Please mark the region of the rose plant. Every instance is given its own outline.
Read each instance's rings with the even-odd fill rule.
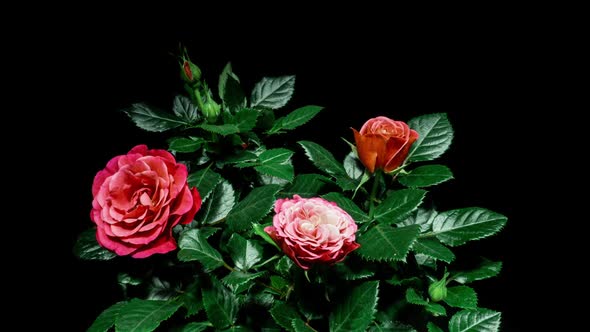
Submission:
[[[188,96],[176,96],[170,113],[139,102],[124,111],[143,130],[170,133],[166,150],[139,145],[111,159],[93,180],[90,219],[95,225],[80,235],[73,251],[82,259],[93,260],[129,259],[143,262],[140,266],[133,264],[119,274],[120,301],[101,312],[88,331],[151,331],[155,330],[200,331],[498,331],[502,313],[479,306],[473,283],[499,274],[502,263],[483,259],[476,267],[458,263],[452,248],[496,234],[506,224],[506,217],[486,209],[474,207],[437,211],[425,188],[453,179],[452,171],[445,166],[427,163],[441,156],[450,146],[454,132],[445,113],[427,114],[404,122],[385,115],[366,120],[359,130],[352,128],[351,151],[341,159],[315,142],[303,140],[295,143],[276,138],[311,121],[323,108],[318,106],[304,106],[289,112],[284,110],[294,91],[295,76],[263,77],[247,97],[230,63],[223,69],[214,94],[185,50],[179,58],[180,72]],[[292,160],[297,153],[308,161],[309,172],[296,171]]]

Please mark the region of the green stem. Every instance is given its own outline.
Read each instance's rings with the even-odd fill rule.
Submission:
[[[283,256],[281,255],[277,254],[275,255],[263,262],[259,264],[253,266],[252,268],[256,269],[261,267],[272,261],[277,259]]]
[[[195,96],[197,100],[198,107],[202,113],[204,109],[204,105],[198,88],[195,88],[194,91]]]
[[[369,201],[370,205],[369,212],[369,219],[371,219],[372,220],[374,215],[375,201],[376,196],[380,180],[382,175],[382,171],[378,169],[374,174],[374,180],[372,189],[370,195]]]

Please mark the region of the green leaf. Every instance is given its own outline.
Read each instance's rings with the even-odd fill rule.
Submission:
[[[254,107],[277,109],[283,107],[290,99],[294,90],[295,76],[282,76],[280,77],[265,77],[255,85],[251,95],[251,106]]]
[[[353,179],[360,179],[365,172],[364,173],[364,168],[357,157],[356,152],[352,151],[346,155],[343,165],[348,176]]]
[[[341,208],[347,212],[357,223],[363,223],[369,221],[368,215],[363,211],[351,200],[346,197],[340,193],[336,192],[332,192],[321,196],[323,198],[329,201],[334,202]]]
[[[189,285],[182,295],[181,294],[180,299],[187,312],[185,317],[189,317],[195,315],[203,309],[203,305],[202,300],[200,289],[200,282],[194,282],[190,285]]]
[[[365,331],[371,322],[376,311],[379,284],[378,281],[370,281],[362,284],[354,288],[343,301],[339,301],[336,305],[336,307],[329,317],[329,326],[331,332],[346,331]]]
[[[487,309],[481,308],[474,310],[463,310],[456,313],[449,321],[449,332],[494,332],[499,331],[501,317],[501,313]]]
[[[235,204],[235,196],[234,189],[228,181],[222,180],[215,188],[211,196],[202,206],[196,217],[196,219],[203,223],[211,224],[223,219],[227,216]]]
[[[232,134],[239,133],[240,131],[239,127],[235,124],[224,124],[220,125],[206,124],[200,124],[202,125],[197,126],[207,131],[215,133],[220,135],[225,136]]]
[[[433,316],[446,316],[446,308],[441,305],[437,303],[435,303],[429,302],[428,305],[425,306],[426,310],[431,313],[435,315]]]
[[[263,174],[265,174],[280,178],[290,182],[293,180],[294,174],[294,167],[290,164],[269,164],[267,165],[255,166],[255,170]]]
[[[243,108],[238,111],[233,119],[234,123],[238,127],[239,132],[243,133],[252,130],[256,124],[258,116],[260,115],[260,112],[254,109],[248,108]]]
[[[189,123],[193,123],[199,120],[199,114],[196,105],[194,105],[190,99],[186,97],[181,95],[177,95],[174,100],[173,105],[173,111],[175,115]]]
[[[169,149],[173,151],[184,153],[189,153],[197,151],[205,141],[204,139],[200,138],[192,139],[181,137],[177,137],[172,139],[169,143]]]
[[[185,325],[181,331],[182,332],[199,332],[204,331],[208,328],[213,326],[210,322],[192,322],[186,325]]]
[[[306,123],[315,117],[324,107],[310,105],[299,108],[291,112],[287,115],[276,120],[273,126],[267,133],[270,134],[280,133],[284,130],[291,130],[296,128]]]
[[[237,75],[232,72],[231,63],[228,63],[223,70],[220,76],[218,87],[219,96],[223,102],[225,107],[232,112],[234,112],[240,109],[245,106],[245,94],[241,88],[239,79]]]
[[[408,288],[406,291],[405,296],[407,302],[411,304],[420,305],[424,306],[429,304],[428,303],[430,302],[427,301],[421,296],[412,288]]]
[[[212,288],[202,289],[203,302],[206,313],[209,320],[217,329],[224,328],[235,323],[238,311],[238,302],[236,296],[228,290],[216,280],[212,278]]]
[[[262,219],[271,209],[275,201],[275,196],[281,187],[278,185],[267,185],[261,187],[255,188],[241,201],[233,208],[226,218],[227,224],[232,231],[242,231],[248,228],[253,223],[255,223]]]
[[[135,299],[133,299],[121,309],[115,323],[117,332],[133,332],[137,331],[146,332],[153,331],[159,326],[161,322],[166,320],[174,314],[182,304],[174,300],[170,301],[158,301]]]
[[[383,224],[379,224],[372,228],[363,235],[359,237],[358,241],[361,247],[355,251],[362,257],[369,260],[404,260],[410,247],[414,242],[419,232],[419,226],[415,225],[395,228]]]
[[[432,322],[428,322],[427,326],[428,332],[444,332],[444,331],[433,323]]]
[[[284,163],[289,162],[294,152],[290,150],[283,148],[278,148],[276,149],[270,149],[263,152],[259,155],[260,162],[263,164]]]
[[[270,309],[270,313],[274,320],[278,325],[282,327],[286,330],[291,332],[295,331],[295,330],[291,323],[294,319],[301,319],[301,317],[295,308],[283,302],[277,301],[274,306]]]
[[[374,324],[370,326],[368,332],[418,332],[413,327],[398,322],[394,322],[390,320],[384,321],[380,323],[374,322]]]
[[[124,308],[127,304],[126,300],[115,304],[106,309],[100,314],[86,332],[105,332],[109,330],[115,323],[116,319],[120,312],[122,308]]]
[[[148,287],[148,291],[147,300],[164,300],[166,301],[171,299],[178,295],[179,289],[171,286],[169,282],[162,280],[157,277],[152,277],[151,282]]]
[[[437,240],[433,239],[418,239],[413,245],[412,250],[418,253],[420,253],[428,256],[448,263],[452,262],[456,258],[452,251],[443,245]]]
[[[317,168],[325,172],[330,175],[337,176],[344,176],[348,177],[343,165],[336,160],[330,151],[329,151],[318,144],[310,141],[299,141],[298,143],[302,146],[305,151],[305,153]]]
[[[296,194],[302,197],[307,198],[318,196],[318,195],[329,179],[322,175],[316,174],[300,174],[295,177],[290,186],[280,192],[280,197],[291,197]]]
[[[287,256],[282,256],[275,265],[275,268],[276,272],[284,276],[288,276],[289,275],[291,270],[294,265],[293,261]]]
[[[437,260],[429,256],[423,254],[417,253],[414,254],[415,258],[418,265],[429,267],[431,269],[436,270],[437,268]]]
[[[343,174],[339,175],[334,175],[334,177],[336,181],[336,183],[342,190],[347,191],[355,191],[357,190],[359,186],[359,182],[355,180],[350,178],[347,174]],[[363,177],[362,179],[363,183],[367,181],[369,177]]]
[[[463,208],[439,213],[433,222],[433,234],[442,242],[451,246],[459,246],[469,241],[484,238],[494,234],[502,229],[508,219],[505,216],[483,208]]]
[[[236,233],[233,233],[228,243],[228,247],[236,268],[245,271],[249,269],[261,260],[263,252],[262,247],[257,243],[253,241],[248,240]]]
[[[253,229],[255,234],[259,235],[261,237],[267,242],[271,244],[281,251],[281,249],[270,236],[269,234],[264,231],[265,226],[256,223],[252,223]]]
[[[284,293],[288,291],[288,290],[291,286],[289,282],[289,281],[282,277],[277,275],[274,275],[270,277],[271,283],[271,287],[277,290],[279,290],[279,292]]]
[[[294,171],[291,161],[291,156],[293,155],[293,151],[282,148],[272,149],[262,152],[259,157],[260,162],[262,165],[254,168],[259,172],[277,177],[289,181],[293,181]]]
[[[177,255],[179,260],[184,262],[198,260],[203,265],[206,270],[212,270],[225,264],[220,253],[208,243],[201,233],[199,229],[191,229],[182,233],[179,240],[179,246],[180,250]]]
[[[399,276],[395,275],[389,280],[387,280],[387,284],[388,283],[395,286],[403,286],[420,284],[422,280],[417,277],[401,278]]]
[[[96,239],[96,228],[92,228],[82,232],[79,236],[74,246],[74,254],[81,259],[88,260],[108,260],[112,259],[117,256],[115,253],[108,250],[104,248],[99,245]]]
[[[226,276],[222,279],[222,283],[228,287],[233,293],[238,294],[248,289],[251,284],[251,281],[265,274],[265,272],[252,273],[248,273],[240,271],[232,271]]]
[[[407,302],[416,305],[424,306],[426,310],[432,313],[436,316],[441,315],[446,315],[446,311],[444,307],[436,303],[433,303],[426,300],[421,296],[412,288],[407,288],[405,297]]]
[[[336,264],[333,268],[336,272],[339,277],[345,280],[357,280],[366,279],[374,276],[375,272],[368,268],[363,266],[359,267],[355,266],[354,268],[348,265],[344,264]]]
[[[317,330],[313,329],[309,326],[301,319],[293,319],[291,323],[292,326],[295,332],[313,332]]]
[[[489,260],[485,260],[478,268],[470,271],[465,271],[456,273],[451,279],[456,281],[462,284],[469,283],[478,280],[480,280],[497,276],[500,272],[502,267],[502,262],[494,262]]]
[[[381,223],[391,224],[402,221],[420,205],[426,193],[426,191],[419,189],[403,189],[395,191],[391,194],[381,203],[375,208],[374,218]]]
[[[441,165],[427,165],[418,167],[413,170],[408,174],[404,176],[399,178],[399,182],[403,185],[409,187],[423,187],[435,185],[442,183],[448,180],[453,179],[453,175],[450,169],[445,166]]]
[[[177,117],[171,114],[154,109],[142,103],[136,103],[124,111],[138,127],[145,130],[155,132],[161,132],[175,128],[182,125],[186,125],[188,124]]]
[[[453,138],[453,130],[446,113],[437,113],[419,116],[413,119],[408,122],[409,127],[417,131],[420,136],[413,144],[407,158],[408,161],[429,161],[437,158],[445,152],[450,145]]]
[[[436,210],[428,210],[421,208],[419,208],[407,218],[403,221],[397,224],[401,226],[419,225],[422,232],[426,232],[430,230],[434,219],[438,214]]]
[[[196,187],[203,201],[204,202],[213,190],[222,179],[220,175],[213,171],[209,168],[205,168],[189,175],[187,181],[189,187]]]
[[[457,307],[465,309],[476,309],[478,300],[476,292],[471,288],[467,286],[457,286],[453,287],[447,287],[447,295],[444,300],[449,306],[453,307]]]

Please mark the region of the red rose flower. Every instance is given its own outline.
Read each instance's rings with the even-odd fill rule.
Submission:
[[[176,242],[172,235],[172,228],[178,224],[186,224],[192,221],[201,204],[201,198],[196,188],[190,190],[187,184],[187,169],[185,165],[177,163],[173,155],[164,150],[150,150],[144,145],[137,145],[125,155],[118,156],[110,160],[105,169],[96,174],[92,189],[93,197],[91,219],[97,226],[97,240],[100,245],[120,255],[130,255],[135,258],[144,258],[157,253],[167,253],[177,248]]]
[[[357,150],[359,158],[366,168],[372,173],[377,169],[381,169],[387,172],[391,172],[403,164],[409,152],[411,145],[417,140],[418,136],[417,132],[409,128],[407,124],[401,121],[395,121],[386,117],[381,116],[370,119],[364,124],[359,132],[353,129]]]

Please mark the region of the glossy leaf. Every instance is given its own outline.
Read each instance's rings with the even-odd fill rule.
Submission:
[[[293,94],[295,81],[295,76],[282,76],[280,77],[265,77],[255,85],[251,95],[251,106],[254,107],[277,109],[287,104]]]
[[[465,309],[476,309],[478,300],[476,292],[470,287],[466,286],[457,286],[453,287],[447,287],[447,295],[443,301],[452,307],[457,307]]]
[[[220,253],[208,243],[201,233],[199,229],[191,229],[182,233],[179,240],[179,246],[180,250],[177,255],[179,260],[185,262],[197,260],[201,263],[206,270],[212,270],[223,265],[224,263],[223,259]]]
[[[316,174],[300,174],[295,176],[292,184],[288,186],[278,194],[282,197],[291,197],[296,194],[302,197],[307,198],[313,197],[318,195],[329,180],[329,179],[322,175]]]
[[[358,242],[362,246],[355,251],[362,257],[368,260],[404,260],[409,249],[416,239],[419,232],[419,226],[415,225],[395,228],[384,224],[381,224],[374,227],[358,238]]]
[[[215,223],[221,220],[227,216],[235,204],[235,193],[230,183],[223,179],[215,188],[210,197],[202,205],[201,210],[197,213],[196,219],[201,222],[207,224]]]
[[[194,105],[190,99],[186,97],[181,95],[177,95],[174,100],[173,105],[173,111],[175,115],[189,123],[193,123],[199,120],[199,114],[196,105]]]
[[[257,263],[262,259],[263,252],[262,247],[258,243],[254,241],[248,240],[236,233],[234,233],[229,240],[228,244],[228,248],[230,252],[231,256],[236,268],[245,271],[249,269]]]
[[[125,110],[125,112],[137,126],[145,130],[155,132],[161,132],[175,128],[187,124],[187,123],[172,114],[157,110],[142,103],[132,104],[132,107]]]
[[[274,203],[276,194],[280,188],[278,185],[266,185],[264,186],[255,188],[242,200],[237,204],[233,208],[226,218],[227,223],[230,229],[234,231],[242,231],[246,229],[263,218],[271,209]]]
[[[418,253],[420,253],[428,256],[448,263],[452,262],[456,258],[452,251],[443,245],[436,239],[418,239],[413,245],[412,250]]]
[[[369,221],[368,215],[363,211],[351,200],[346,197],[340,193],[336,192],[332,192],[321,196],[325,199],[329,201],[334,202],[341,208],[347,212],[357,223],[363,223]]]
[[[502,262],[494,262],[489,260],[485,260],[478,268],[468,271],[464,271],[456,273],[452,278],[454,280],[458,282],[463,284],[473,282],[473,281],[480,280],[497,276],[500,272],[502,267]]]
[[[104,310],[95,320],[92,325],[88,328],[87,332],[107,332],[115,323],[117,317],[122,308],[126,306],[128,302],[124,301],[115,304]]]
[[[92,228],[84,231],[80,234],[74,246],[74,254],[78,257],[85,260],[109,260],[114,258],[117,256],[115,253],[108,250],[100,246],[97,241],[96,236],[96,228]]]
[[[402,221],[410,215],[415,210],[416,210],[421,203],[426,193],[426,191],[419,189],[401,189],[403,190],[398,190],[389,195],[386,199],[375,208],[374,217],[377,220],[381,223],[388,224],[396,223]]]
[[[178,309],[181,305],[181,303],[173,300],[169,301],[157,301],[149,300],[133,299],[121,309],[115,323],[117,332],[134,332],[139,331],[146,332],[153,331],[159,326],[161,322],[166,320],[172,316]]]
[[[350,331],[365,331],[373,319],[376,309],[378,297],[378,291],[379,285],[378,281],[370,281],[357,286],[348,294],[346,298],[341,301],[337,302],[335,308],[330,315],[329,320],[329,327],[331,332]]]
[[[297,311],[296,309],[289,305],[283,302],[276,302],[274,306],[270,309],[270,313],[276,323],[282,327],[287,331],[293,332],[295,330],[291,323],[295,319],[301,319],[301,315]]]
[[[447,117],[447,113],[434,113],[420,116],[410,120],[407,125],[418,132],[419,138],[414,142],[408,155],[407,160],[412,161],[429,161],[437,158],[445,152],[450,145],[453,138],[453,129]]]
[[[456,313],[449,321],[449,332],[495,332],[499,331],[501,318],[501,313],[487,309],[481,308],[474,310],[463,310]]]
[[[176,137],[169,142],[169,149],[173,151],[184,153],[190,153],[198,150],[205,141],[204,139],[200,138],[192,139],[181,137]]]
[[[219,329],[224,328],[235,323],[238,311],[238,303],[237,298],[218,281],[212,278],[212,286],[202,290],[203,304],[209,320],[214,326]]]
[[[425,187],[439,184],[449,180],[453,178],[453,174],[448,167],[441,165],[424,165],[416,168],[407,174],[399,178],[399,182],[403,185],[410,187]]]
[[[484,238],[494,234],[502,229],[508,219],[505,216],[483,208],[463,208],[439,213],[433,221],[433,234],[442,242],[451,246],[459,246],[469,241]]]
[[[303,125],[315,117],[324,107],[310,105],[299,108],[291,112],[287,115],[276,120],[271,128],[267,133],[270,134],[274,134],[283,132],[285,130],[291,130]]]
[[[193,173],[188,176],[187,181],[189,187],[196,187],[203,201],[204,202],[212,191],[222,179],[220,175],[209,168],[206,168]]]

